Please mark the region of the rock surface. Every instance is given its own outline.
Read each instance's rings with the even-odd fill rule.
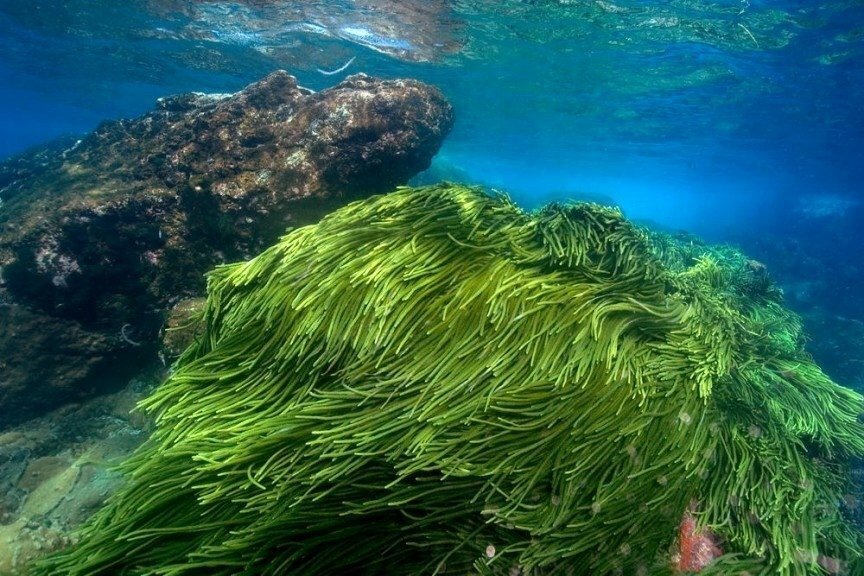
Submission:
[[[0,575],[21,574],[29,562],[73,541],[75,531],[122,483],[122,476],[113,467],[128,456],[150,433],[151,421],[139,412],[131,412],[133,405],[161,380],[165,371],[159,364],[149,366],[117,392],[89,399],[78,405],[70,405],[0,433]]]
[[[358,74],[318,94],[298,86],[293,77],[279,70],[233,95],[189,94],[160,100],[156,110],[138,119],[107,123],[69,148],[38,151],[0,166],[0,429],[50,408],[105,389],[122,371],[134,369],[153,353],[166,308],[179,298],[203,293],[205,272],[219,263],[248,258],[275,240],[288,227],[312,223],[332,209],[357,198],[389,190],[427,167],[453,123],[452,108],[437,89],[412,80],[382,81]]]

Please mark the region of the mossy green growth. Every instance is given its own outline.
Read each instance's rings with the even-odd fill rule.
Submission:
[[[125,465],[129,483],[81,532],[79,545],[48,559],[34,573],[58,575],[493,574],[659,574],[671,572],[669,556],[683,512],[696,501],[700,522],[720,535],[725,553],[714,568],[778,574],[820,573],[820,557],[852,562],[861,554],[863,536],[847,523],[837,503],[848,488],[847,458],[864,453],[863,397],[830,381],[802,350],[799,323],[779,303],[775,292],[746,279],[756,273],[737,252],[698,248],[636,228],[614,210],[584,203],[525,213],[507,200],[451,184],[398,191],[346,206],[315,225],[292,231],[274,246],[248,262],[218,268],[210,275],[202,338],[180,358],[173,374],[142,406],[158,418],[155,434]]]

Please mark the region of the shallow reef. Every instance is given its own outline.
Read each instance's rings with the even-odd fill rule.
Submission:
[[[692,533],[711,534],[712,556],[700,573],[811,574],[861,569],[862,534],[850,523],[843,501],[852,490],[848,460],[864,454],[863,396],[833,383],[805,353],[799,320],[785,308],[764,269],[733,249],[708,247],[633,226],[616,210],[591,204],[555,205],[527,214],[505,198],[450,184],[398,191],[349,204],[310,226],[297,229],[250,261],[218,267],[209,275],[207,304],[196,318],[200,337],[179,359],[171,376],[142,405],[157,421],[155,433],[124,466],[129,481],[78,535],[77,544],[47,559],[31,572],[44,575],[339,574],[667,574],[680,567],[682,516]]]

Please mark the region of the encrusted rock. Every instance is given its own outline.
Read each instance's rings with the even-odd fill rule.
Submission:
[[[0,575],[24,574],[26,564],[53,550],[65,547],[74,541],[73,531],[88,517],[122,484],[122,477],[114,468],[118,461],[125,458],[149,436],[151,422],[144,414],[130,409],[163,377],[164,369],[153,363],[119,392],[91,398],[78,405],[71,405],[0,432]]]
[[[383,81],[359,74],[317,94],[298,86],[294,77],[280,70],[232,95],[186,95],[159,100],[156,110],[140,118],[107,123],[65,150],[49,149],[0,165],[0,410],[0,428],[60,404],[104,389],[117,371],[133,368],[153,353],[164,310],[180,298],[203,293],[205,272],[216,264],[250,257],[272,242],[289,227],[307,224],[350,200],[387,191],[427,167],[453,123],[452,109],[437,89],[412,80]]]
[[[202,313],[207,299],[199,296],[199,298],[189,298],[181,300],[174,305],[168,313],[162,335],[160,352],[163,363],[173,362],[188,348],[203,331]]]

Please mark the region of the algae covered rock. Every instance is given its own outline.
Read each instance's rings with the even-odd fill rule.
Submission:
[[[634,227],[615,210],[590,204],[553,206],[527,214],[506,200],[452,184],[393,193],[350,204],[313,225],[296,230],[249,262],[220,267],[210,274],[203,333],[178,361],[174,373],[143,405],[158,419],[155,434],[125,465],[129,483],[85,528],[77,545],[48,559],[35,573],[57,575],[136,574],[660,574],[672,571],[671,553],[684,514],[693,530],[711,530],[723,552],[705,571],[786,574],[820,573],[822,564],[847,565],[861,556],[862,535],[848,523],[838,503],[850,488],[847,459],[864,453],[863,397],[830,381],[802,350],[799,325],[745,257],[729,249],[699,249]]]
[[[71,147],[34,152],[0,166],[0,356],[4,363],[0,379],[0,428],[48,409],[81,398],[121,380],[118,367],[136,368],[152,356],[165,311],[177,298],[204,293],[203,274],[218,263],[248,258],[274,242],[287,227],[308,224],[351,200],[390,190],[427,166],[453,123],[452,109],[438,89],[413,80],[381,80],[362,75],[351,76],[334,87],[316,93],[298,86],[295,78],[280,70],[232,95],[189,94],[160,100],[157,109],[139,118],[107,123]]]
[[[160,356],[166,365],[175,360],[199,337],[204,327],[200,317],[206,301],[203,297],[179,300],[169,311],[162,334]]]

